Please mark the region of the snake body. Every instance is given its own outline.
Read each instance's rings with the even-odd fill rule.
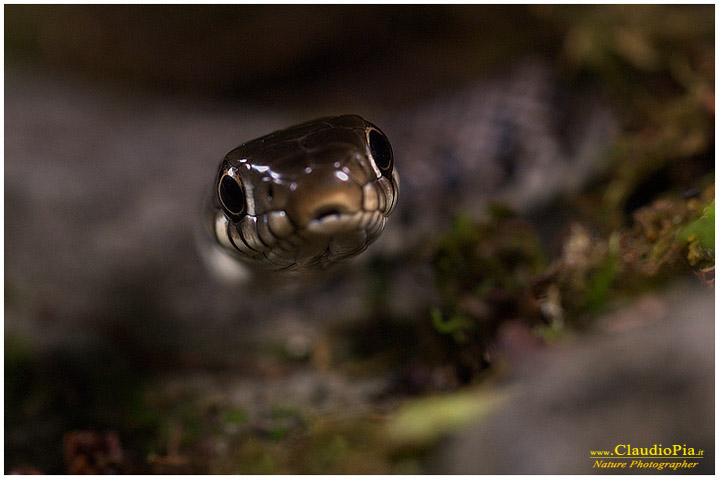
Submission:
[[[398,195],[398,176],[394,166],[392,147],[384,133],[376,126],[356,114],[318,119],[275,132],[243,144],[229,152],[220,163],[208,209],[208,228],[219,246],[231,257],[253,269],[298,273],[326,269],[360,253],[379,236],[396,204]]]

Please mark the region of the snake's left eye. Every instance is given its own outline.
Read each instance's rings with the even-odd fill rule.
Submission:
[[[385,177],[390,177],[392,173],[393,163],[393,152],[389,141],[383,132],[376,127],[373,126],[367,130],[367,139],[371,154],[377,166]]]
[[[222,177],[218,185],[218,194],[220,202],[224,210],[231,218],[238,219],[244,215],[246,205],[244,192],[242,187],[235,178],[228,174],[222,175]]]

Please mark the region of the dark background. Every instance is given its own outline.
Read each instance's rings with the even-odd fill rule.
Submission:
[[[255,98],[270,102],[308,102],[316,97],[357,95],[360,89],[366,102],[403,103],[468,80],[521,51],[553,51],[562,37],[562,29],[552,20],[553,7],[460,6],[379,6],[375,5],[323,6],[103,6],[29,6],[7,5],[6,10],[6,55],[8,61],[34,62],[112,82],[169,92],[183,92],[216,97]],[[320,92],[310,98],[298,92]]]

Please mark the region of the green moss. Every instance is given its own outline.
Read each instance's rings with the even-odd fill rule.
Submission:
[[[566,35],[561,52],[563,66],[569,76],[595,81],[617,107],[622,124],[622,131],[612,151],[612,164],[606,175],[607,186],[602,203],[588,212],[607,233],[624,227],[629,211],[644,205],[676,182],[683,188],[707,171],[707,158],[713,158],[714,141],[714,11],[712,6],[684,5],[602,5],[604,6],[536,7],[538,14],[564,27]]]
[[[631,225],[612,230],[605,236],[600,233],[605,226],[589,228],[578,222],[573,223],[561,239],[562,249],[559,255],[548,264],[530,225],[511,216],[491,216],[485,222],[474,222],[465,217],[459,217],[452,231],[439,239],[435,253],[436,280],[444,303],[430,310],[430,323],[438,334],[451,340],[445,356],[466,374],[465,381],[471,381],[484,367],[485,356],[500,324],[509,319],[519,320],[527,324],[545,341],[555,341],[565,335],[564,329],[588,327],[610,302],[631,296],[662,284],[676,274],[692,270],[700,273],[714,266],[714,188],[710,184],[696,197],[685,199],[671,192],[633,212]]]
[[[590,275],[586,289],[585,297],[583,301],[585,308],[593,312],[602,308],[606,301],[612,287],[615,283],[619,270],[619,236],[616,234],[611,236],[605,258],[599,268]]]
[[[476,325],[469,317],[460,314],[456,314],[445,320],[439,308],[435,307],[430,312],[432,324],[436,331],[442,334],[451,336],[457,344],[465,344],[468,340],[466,332],[475,330]]]
[[[714,199],[710,204],[703,208],[701,216],[680,229],[678,236],[680,240],[686,242],[688,251],[687,256],[688,261],[692,266],[700,268],[714,266],[714,245],[715,235],[714,228],[715,224],[714,215]]]
[[[500,324],[507,319],[521,318],[529,323],[536,322],[538,314],[530,289],[536,278],[547,266],[546,257],[537,234],[530,223],[516,217],[508,209],[498,205],[490,205],[486,220],[476,221],[465,215],[458,215],[451,230],[437,239],[432,255],[436,285],[443,303],[430,310],[430,324],[439,337],[436,348],[442,363],[450,363],[461,383],[472,381],[487,365],[486,352]]]
[[[222,418],[225,423],[236,424],[242,424],[246,423],[248,419],[247,414],[244,410],[236,408],[232,408],[234,409],[229,409],[223,412]]]
[[[437,285],[446,298],[456,298],[460,292],[470,292],[481,296],[496,287],[511,292],[521,290],[529,276],[539,271],[545,265],[545,258],[537,236],[530,224],[512,216],[505,210],[491,207],[489,219],[485,222],[474,222],[467,214],[456,217],[452,231],[437,240],[433,262],[437,273]]]

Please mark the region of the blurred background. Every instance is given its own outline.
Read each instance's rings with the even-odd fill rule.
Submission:
[[[713,274],[714,270],[714,6],[333,6],[5,5],[5,473],[593,473],[588,450],[612,449],[617,444],[683,443],[707,451],[698,468],[684,473],[714,472]],[[322,285],[310,295],[222,289],[204,272],[194,249],[193,231],[202,199],[220,156],[244,140],[320,115],[352,112],[396,121],[432,99],[440,112],[447,95],[521,64],[528,58],[542,58],[569,89],[589,90],[612,111],[619,132],[607,143],[602,174],[545,210],[513,214],[498,207],[484,220],[461,220],[429,243],[419,258],[430,268],[429,292],[419,313],[388,313],[383,281],[393,261],[373,261],[338,286]],[[344,305],[328,306],[330,298],[348,298]]]
[[[341,6],[261,6],[223,7],[130,6],[80,7],[58,5],[8,8],[7,54],[10,60],[35,62],[129,88],[267,103],[272,107],[301,104],[305,107],[334,100],[346,102],[353,98],[374,104],[402,104],[467,81],[492,66],[523,50],[553,48],[561,39],[538,13],[501,7],[423,6],[408,7],[365,5]],[[311,98],[298,92],[314,92]],[[523,38],[518,38],[517,30],[523,30]]]

